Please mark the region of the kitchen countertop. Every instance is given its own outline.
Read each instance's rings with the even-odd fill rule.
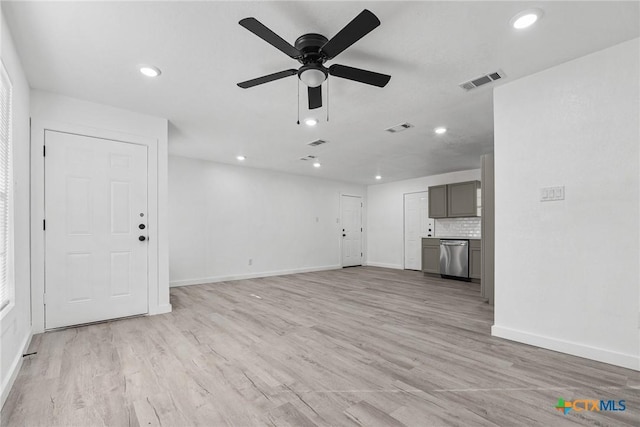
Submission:
[[[477,238],[473,237],[474,238],[466,237],[421,237],[424,239],[439,239],[437,240],[444,239],[448,239],[453,240],[457,239],[462,240],[481,240],[481,238]]]

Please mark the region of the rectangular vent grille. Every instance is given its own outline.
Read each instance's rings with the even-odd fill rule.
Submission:
[[[505,73],[501,70],[481,76],[478,77],[466,82],[459,84],[459,86],[467,91],[469,91],[476,88],[506,77]]]
[[[395,133],[403,131],[408,129],[414,127],[412,124],[408,123],[404,122],[406,123],[399,124],[386,129],[384,130],[391,133]]]
[[[301,157],[300,160],[305,161],[316,159],[316,156],[312,155],[307,155],[309,156]]]
[[[313,141],[307,144],[308,145],[313,147],[321,145],[327,143],[328,141],[320,139]]]

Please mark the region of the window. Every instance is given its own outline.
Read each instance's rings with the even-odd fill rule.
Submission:
[[[3,64],[0,68],[0,311],[4,310],[12,300],[14,290],[13,285],[12,226],[11,222],[12,210],[12,176],[11,169],[12,163],[11,158],[12,98],[12,85]]]

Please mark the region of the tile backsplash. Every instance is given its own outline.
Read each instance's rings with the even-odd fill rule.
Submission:
[[[481,217],[471,217],[469,218],[457,218],[435,219],[435,237],[450,237],[473,238],[481,238]]]

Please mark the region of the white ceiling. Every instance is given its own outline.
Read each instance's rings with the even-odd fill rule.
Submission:
[[[492,87],[485,86],[466,93],[457,84],[500,68],[508,75],[501,84],[639,36],[639,2],[506,2],[326,2],[11,2],[1,1],[31,87],[166,118],[170,121],[170,153],[234,164],[239,153],[248,157],[243,165],[366,184],[376,183],[374,176],[381,173],[383,182],[480,167],[479,155],[493,150]],[[366,7],[378,16],[382,25],[330,62],[391,74],[391,82],[383,89],[337,78],[329,79],[329,122],[325,122],[327,107],[311,112],[306,107],[306,88],[301,86],[300,117],[314,116],[321,120],[315,129],[297,124],[297,77],[292,77],[244,90],[235,83],[290,68],[297,68],[299,64],[237,24],[240,19],[253,16],[291,43],[303,33],[318,32],[330,38]],[[545,10],[544,18],[532,28],[516,32],[508,22],[518,11],[537,6]],[[153,80],[143,77],[136,67],[142,62],[160,67],[163,75]],[[407,121],[416,126],[400,134],[389,134],[382,129]],[[317,169],[298,158],[311,154],[319,156],[323,168]],[[305,144],[320,137],[330,142],[315,149]],[[434,135],[433,128],[442,124],[450,129],[446,135]]]

